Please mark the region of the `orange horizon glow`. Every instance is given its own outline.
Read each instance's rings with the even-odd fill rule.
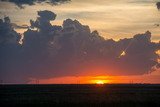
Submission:
[[[128,84],[133,83],[131,84],[136,83],[141,83],[158,84],[160,83],[160,71],[156,71],[158,72],[154,72],[150,74],[141,75],[133,76],[104,76],[106,75],[100,76],[71,76],[59,77],[55,77],[48,79],[39,79],[39,84],[112,84],[117,83],[115,84],[119,83],[117,84],[126,83]],[[35,79],[31,79],[31,81],[27,84],[35,84]]]

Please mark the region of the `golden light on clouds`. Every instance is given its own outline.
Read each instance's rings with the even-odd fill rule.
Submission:
[[[160,50],[158,50],[157,49],[156,54],[160,55]]]
[[[124,51],[120,54],[119,58],[125,56],[126,54],[126,52]]]
[[[156,51],[156,55],[157,53],[160,57],[160,50]],[[158,59],[157,59],[160,64],[160,58]]]

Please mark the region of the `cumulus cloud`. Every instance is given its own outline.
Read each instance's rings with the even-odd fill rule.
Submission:
[[[52,5],[57,5],[63,3],[71,1],[69,0],[0,0],[0,2],[8,2],[16,4],[19,8],[24,8],[24,5],[35,5],[35,3],[46,3]]]
[[[20,68],[19,65],[21,63],[20,61],[20,57],[18,57],[22,54],[20,54],[21,46],[19,43],[20,39],[20,35],[15,31],[14,30],[9,18],[10,17],[5,17],[4,20],[0,19],[0,77],[1,79],[8,78],[8,80],[13,80],[17,82],[18,82],[16,78],[15,78],[17,74],[17,79],[19,77],[25,76],[20,74],[18,70]],[[22,79],[21,79],[22,81],[24,80]],[[20,75],[18,76],[19,73]]]
[[[15,32],[10,21],[10,18],[9,17],[5,17],[4,20],[0,19],[0,37],[1,37],[0,41],[1,39],[0,43],[3,44],[1,43],[6,44],[10,43],[17,44],[19,42],[20,38],[20,36],[18,35],[16,31]]]
[[[89,75],[140,75],[152,72],[159,68],[159,64],[158,60],[160,57],[156,52],[156,51],[160,50],[160,43],[155,43],[151,41],[151,33],[148,31],[142,34],[137,34],[131,38],[127,38],[116,41],[112,39],[105,39],[99,35],[98,31],[91,31],[88,25],[83,25],[77,20],[68,19],[64,20],[63,25],[59,26],[51,25],[50,21],[55,20],[56,14],[50,11],[45,10],[43,11],[38,11],[38,17],[35,21],[31,20],[30,23],[31,25],[26,32],[24,32],[23,44],[21,46],[19,43],[19,34],[17,34],[11,26],[11,23],[8,17],[4,20],[0,20],[0,31],[1,39],[0,46],[1,58],[3,58],[0,63],[0,74],[1,72],[0,78],[6,81],[18,81],[17,75],[19,75],[19,80],[26,80],[30,78],[48,78],[62,76]]]
[[[36,28],[40,30],[40,31],[49,32],[53,29],[52,24],[51,26],[50,21],[55,20],[56,16],[57,15],[52,12],[47,10],[43,11],[38,11],[38,14],[39,16],[36,21],[30,20],[31,26],[31,28]]]

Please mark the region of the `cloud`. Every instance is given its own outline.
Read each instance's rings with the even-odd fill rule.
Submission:
[[[41,30],[42,31],[48,32],[53,28],[51,24],[50,25],[50,21],[55,20],[56,16],[57,15],[52,12],[47,10],[43,10],[45,11],[38,11],[38,14],[39,16],[36,21],[30,20],[31,26],[33,28],[37,28]]]
[[[12,28],[19,29],[28,29],[30,27],[27,25],[17,25],[16,23],[12,23],[10,24],[14,27]]]
[[[10,21],[9,17],[5,17],[4,20],[0,19],[0,78],[6,80],[3,78],[8,78],[7,80],[9,81],[14,80],[14,82],[18,82],[16,78],[20,78],[21,78],[22,81],[26,80],[27,78],[27,77],[23,79],[22,78],[25,77],[25,76],[21,74],[18,70],[20,68],[19,64],[21,63],[19,55],[20,57],[21,53],[20,55],[21,51],[21,45],[19,43],[20,39],[20,35],[15,31],[14,30]],[[17,74],[17,77],[16,76]]]
[[[159,11],[160,7],[160,2],[158,2],[156,4]]]
[[[26,32],[24,32],[23,44],[21,46],[19,43],[20,38],[19,34],[15,32],[10,21],[8,17],[5,18],[6,21],[0,20],[0,33],[1,37],[0,46],[0,56],[2,59],[0,62],[0,78],[5,81],[15,82],[20,81],[24,81],[30,78],[35,78],[44,79],[48,78],[64,76],[97,75],[140,75],[149,73],[159,68],[159,64],[158,60],[160,57],[156,52],[156,51],[160,50],[160,43],[155,43],[151,41],[151,33],[148,31],[142,34],[137,34],[131,38],[127,38],[116,41],[112,39],[105,39],[99,35],[98,31],[91,31],[88,25],[83,25],[77,20],[68,19],[64,20],[63,25],[59,26],[51,25],[50,21],[54,21],[56,17],[56,14],[47,10],[42,11],[38,11],[38,15],[36,21],[31,20],[30,23],[31,25]]]
[[[57,5],[63,3],[71,1],[69,0],[0,0],[0,2],[8,2],[16,4],[19,8],[24,8],[24,5],[35,5],[35,3],[46,3],[52,5]]]
[[[1,37],[0,41],[1,39],[0,43],[2,44],[6,44],[10,43],[17,44],[19,42],[20,38],[20,37],[16,31],[15,32],[10,21],[10,18],[9,17],[5,17],[4,20],[0,19],[0,37]]]

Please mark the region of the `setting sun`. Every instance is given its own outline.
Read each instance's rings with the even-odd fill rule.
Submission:
[[[97,76],[93,77],[88,79],[90,79],[89,83],[94,84],[102,84],[111,83],[111,80],[109,79],[113,79],[111,77],[107,76]]]
[[[98,84],[104,84],[104,82],[100,80],[99,80],[95,83]]]

